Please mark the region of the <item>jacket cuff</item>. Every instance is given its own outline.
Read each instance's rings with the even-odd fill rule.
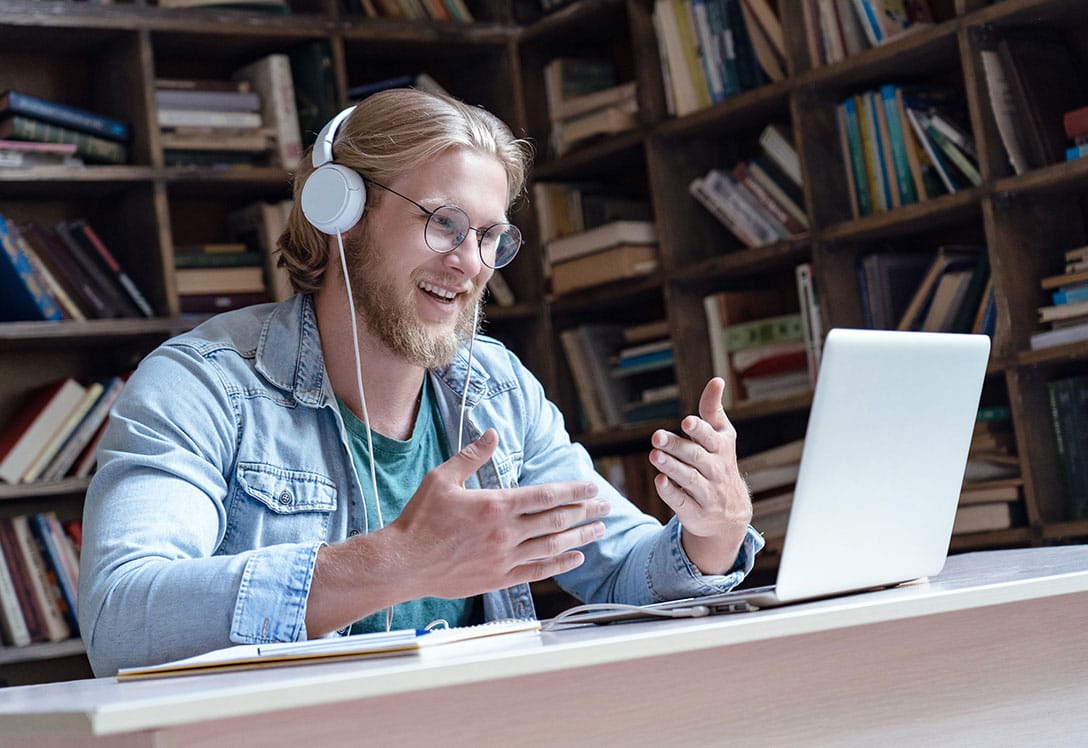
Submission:
[[[305,625],[306,606],[320,543],[270,546],[253,552],[243,571],[232,621],[231,638],[235,643],[254,644],[304,640],[307,636]]]

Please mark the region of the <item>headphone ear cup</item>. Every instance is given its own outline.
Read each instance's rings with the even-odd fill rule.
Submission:
[[[316,169],[306,180],[301,195],[301,209],[307,220],[318,230],[329,235],[347,232],[358,223],[364,211],[366,199],[366,189],[362,177],[355,171],[339,164],[327,163]]]

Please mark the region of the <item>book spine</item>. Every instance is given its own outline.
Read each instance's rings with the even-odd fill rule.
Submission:
[[[7,306],[33,315],[28,318],[53,321],[62,319],[63,315],[57,302],[42,284],[29,259],[14,241],[8,229],[6,219],[0,215],[0,244],[10,266],[18,280],[18,285],[11,283],[5,293],[16,295],[17,304],[0,304],[0,308]],[[21,294],[23,301],[29,298],[30,304],[23,303],[17,298]]]
[[[34,248],[18,226],[13,223],[7,223],[7,230],[18,248],[28,257],[34,270],[41,278],[44,286],[54,298],[66,317],[75,320],[83,320],[87,317],[68,292],[65,286]]]
[[[698,178],[689,184],[689,192],[747,247],[754,248],[761,245],[759,240],[749,232],[748,228],[741,224],[739,220],[726,205],[724,200],[710,190],[704,178]]]
[[[60,103],[12,91],[8,97],[8,108],[14,113],[41,120],[120,142],[128,142],[131,137],[131,126],[127,123],[110,117]]]
[[[73,225],[73,229],[82,231],[84,235],[101,260],[106,269],[116,278],[119,284],[139,312],[145,317],[150,318],[154,316],[154,310],[128,274],[119,264],[98,235],[89,224],[82,220],[77,220]]]
[[[216,127],[245,129],[262,127],[263,123],[261,114],[253,112],[236,112],[211,110],[159,109],[157,119],[159,126],[163,128],[194,127]]]
[[[796,266],[795,274],[801,312],[801,317],[810,385],[815,386],[820,364],[822,341],[822,317],[816,290],[812,263],[803,263]]]
[[[115,287],[111,281],[99,268],[97,264],[77,237],[68,223],[61,221],[54,226],[55,234],[59,239],[67,253],[79,266],[82,272],[93,286],[106,307],[108,317],[124,317],[129,313],[129,305],[120,295],[119,289]]]
[[[292,78],[290,61],[286,54],[272,54],[238,71],[237,76],[248,80],[261,97],[261,113],[264,123],[275,130],[276,151],[279,165],[291,171],[297,166],[302,154],[303,147],[294,84]]]
[[[26,567],[34,600],[42,615],[46,625],[48,641],[61,641],[69,637],[71,633],[61,610],[58,598],[60,592],[55,589],[45,562],[39,550],[30,528],[29,519],[25,514],[12,518],[12,523],[20,551],[26,563]]]
[[[86,277],[81,268],[70,255],[58,238],[50,229],[34,222],[26,224],[27,234],[31,241],[35,243],[39,250],[39,254],[57,271],[61,280],[75,296],[76,303],[80,305],[85,315],[89,317],[99,318],[112,316],[110,309],[102,295]]]
[[[59,480],[67,473],[107,417],[110,408],[125,384],[121,378],[114,376],[75,431],[63,445],[42,476],[43,480]]]
[[[803,340],[804,334],[800,312],[766,319],[728,325],[726,332],[726,346],[728,351],[733,352],[756,345],[794,340]]]
[[[6,644],[17,647],[29,644],[31,640],[25,617],[22,611],[11,573],[3,554],[0,552],[0,626]]]
[[[914,204],[918,199],[907,154],[907,147],[896,101],[897,86],[885,85],[880,90],[888,132],[891,143],[895,174],[902,205]]]
[[[0,547],[10,573],[22,616],[32,642],[48,641],[48,636],[45,622],[35,602],[30,586],[29,573],[16,536],[11,518],[0,518]]]
[[[870,215],[873,210],[871,196],[869,190],[856,105],[852,97],[842,102],[841,106],[843,128],[845,137],[844,159],[847,163],[848,173],[848,180],[853,186],[856,217]]]
[[[57,605],[70,630],[70,635],[78,635],[78,629],[76,599],[76,587],[69,575],[59,547],[55,543],[48,521],[43,513],[26,516],[31,532],[45,566],[46,573],[59,595],[57,599]]]
[[[120,143],[82,132],[18,115],[11,118],[12,135],[20,139],[56,143],[66,143],[75,145],[77,154],[88,161],[112,164],[125,164],[128,159],[128,148]]]

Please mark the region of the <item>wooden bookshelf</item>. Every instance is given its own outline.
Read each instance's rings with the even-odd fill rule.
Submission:
[[[825,329],[863,324],[854,267],[859,256],[888,242],[932,246],[965,236],[987,246],[998,290],[998,322],[984,399],[1010,406],[1024,481],[1025,527],[955,538],[953,551],[1088,539],[1088,521],[1065,519],[1061,468],[1055,449],[1045,384],[1056,376],[1088,373],[1088,343],[1031,351],[1040,279],[1057,271],[1063,249],[1088,243],[1088,158],[1013,175],[990,109],[975,36],[979,28],[1041,24],[1063,30],[1083,60],[1088,59],[1088,26],[1080,0],[930,0],[939,22],[834,64],[812,67],[808,58],[801,0],[776,0],[787,46],[788,77],[680,117],[669,117],[650,0],[579,0],[548,16],[520,26],[511,0],[468,0],[478,22],[458,24],[364,18],[346,13],[337,0],[292,0],[289,16],[216,9],[175,11],[145,3],[101,4],[61,0],[30,3],[0,0],[0,85],[110,114],[133,123],[132,157],[127,165],[0,171],[0,213],[45,220],[86,215],[100,227],[160,316],[154,319],[50,323],[0,323],[0,423],[44,376],[97,377],[133,365],[157,344],[194,323],[180,316],[172,269],[175,246],[192,241],[222,241],[224,213],[254,199],[290,198],[290,174],[276,167],[221,169],[165,166],[153,98],[155,76],[220,77],[261,56],[318,40],[329,45],[338,107],[352,86],[397,74],[427,71],[456,96],[494,111],[537,145],[534,180],[616,182],[650,201],[660,237],[661,270],[656,276],[556,298],[548,293],[533,202],[524,200],[513,214],[529,241],[519,261],[502,272],[518,300],[514,307],[489,306],[485,330],[507,342],[539,377],[575,432],[579,427],[577,398],[559,342],[559,331],[592,319],[669,322],[682,407],[691,413],[711,369],[702,297],[712,291],[788,282],[798,262],[814,263]],[[981,186],[883,213],[852,218],[833,108],[843,96],[892,80],[941,82],[962,93],[980,154]],[[804,203],[812,227],[806,234],[759,249],[744,249],[686,190],[693,176],[749,155],[763,126],[773,121],[791,125],[804,176]],[[638,82],[639,126],[550,159],[542,66],[555,55],[608,53],[624,81]],[[742,455],[803,435],[810,395],[741,404],[728,413],[738,429]],[[0,650],[0,676],[14,683],[83,675],[79,642]],[[55,510],[64,517],[78,517],[85,480],[0,489],[0,514]],[[575,434],[595,456],[645,450],[652,429],[676,424],[651,421],[605,432]],[[554,601],[557,587],[543,584],[537,594]],[[762,565],[773,571],[777,553],[773,546]]]

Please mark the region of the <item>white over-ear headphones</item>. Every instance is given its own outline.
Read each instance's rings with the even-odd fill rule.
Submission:
[[[353,106],[342,111],[326,124],[319,133],[312,149],[312,160],[315,170],[307,179],[303,187],[301,197],[301,209],[307,220],[321,232],[330,235],[346,233],[359,221],[365,208],[366,190],[362,177],[354,170],[333,162],[333,144],[339,125],[355,110]]]

